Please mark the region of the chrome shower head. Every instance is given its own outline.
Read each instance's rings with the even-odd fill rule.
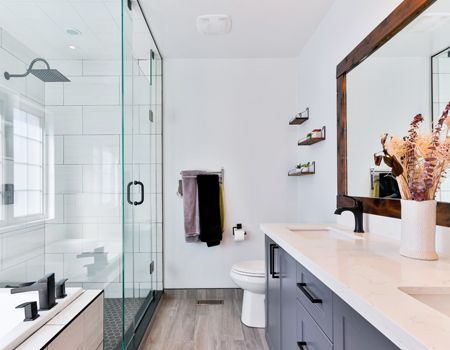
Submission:
[[[51,69],[47,61],[41,58],[36,58],[31,62],[29,67],[26,73],[22,74],[11,74],[7,72],[4,73],[5,80],[8,80],[13,77],[27,77],[30,73],[39,79],[44,82],[70,82],[70,80],[60,72],[55,69]],[[39,61],[43,62],[47,68],[43,69],[33,69],[34,64]]]

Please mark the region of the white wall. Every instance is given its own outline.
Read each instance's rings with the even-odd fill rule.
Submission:
[[[399,4],[400,0],[361,1],[355,0],[336,0],[317,30],[303,50],[298,60],[299,68],[299,86],[298,103],[300,107],[309,106],[313,114],[323,119],[329,127],[329,140],[323,144],[323,148],[314,150],[319,164],[326,164],[328,170],[325,174],[319,173],[307,184],[302,182],[299,186],[300,195],[316,199],[306,202],[300,201],[300,221],[324,221],[333,220],[333,210],[335,206],[336,184],[336,74],[336,65]],[[400,228],[400,220],[387,218],[371,215],[366,215],[366,229],[393,237],[399,238]],[[440,228],[438,234],[438,250],[442,255],[450,252],[450,230],[446,228]],[[353,218],[347,213],[336,219],[340,222],[352,224]]]
[[[192,60],[169,60],[165,62],[164,171],[164,218],[165,288],[235,287],[229,276],[230,268],[235,262],[246,259],[262,259],[264,255],[264,236],[258,225],[263,222],[298,221],[298,206],[296,191],[299,178],[287,178],[287,170],[295,165],[297,151],[297,128],[288,125],[288,121],[295,111],[296,81],[296,61],[292,59]],[[220,170],[223,165],[225,169],[225,188],[226,226],[222,243],[218,247],[209,248],[203,243],[185,243],[184,237],[182,200],[176,194],[180,171],[186,169]],[[237,244],[232,240],[231,227],[240,222],[248,232],[246,241]]]

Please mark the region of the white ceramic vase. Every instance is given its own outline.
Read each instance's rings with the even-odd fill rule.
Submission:
[[[437,260],[438,256],[436,252],[435,242],[436,232],[436,212],[437,202],[434,200],[423,201],[405,200],[401,199],[401,215],[402,219],[401,236],[401,243],[400,254],[406,257],[423,260]]]

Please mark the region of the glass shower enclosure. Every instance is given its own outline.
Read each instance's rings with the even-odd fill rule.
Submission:
[[[54,272],[57,280],[67,278],[69,286],[80,286],[86,289],[104,289],[104,343],[99,346],[108,349],[134,349],[138,346],[163,290],[162,207],[162,59],[139,1],[117,0],[40,0],[12,1],[0,0],[0,203],[0,284],[5,285],[36,280],[46,273]]]

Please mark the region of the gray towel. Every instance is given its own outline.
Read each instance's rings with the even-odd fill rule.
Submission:
[[[199,240],[200,229],[199,218],[198,193],[197,182],[196,176],[198,175],[207,173],[208,172],[197,170],[187,170],[181,172],[182,179],[183,195],[184,216],[185,238],[186,242],[198,242]]]

